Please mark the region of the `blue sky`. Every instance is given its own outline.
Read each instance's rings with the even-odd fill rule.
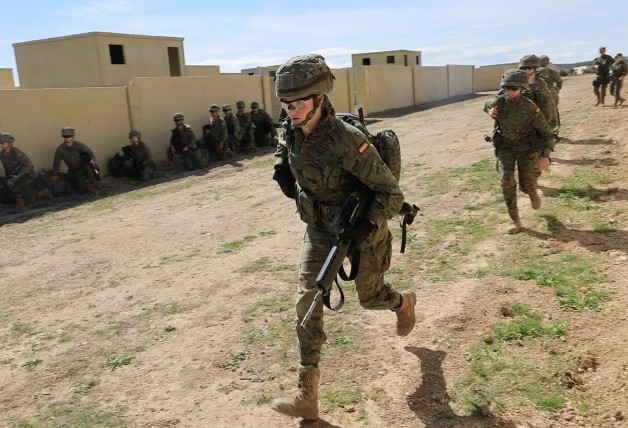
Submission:
[[[322,53],[333,68],[350,66],[350,53],[400,49],[423,50],[423,65],[466,64],[483,65],[516,61],[521,56],[529,53],[548,54],[554,63],[576,62],[594,59],[599,46],[606,45],[609,55],[628,50],[628,3],[618,1],[562,0],[529,1],[483,0],[468,2],[454,0],[428,1],[384,1],[364,0],[352,2],[323,0],[297,2],[257,1],[143,0],[15,1],[2,9],[2,31],[0,35],[0,67],[16,68],[12,43],[91,31],[99,31],[184,37],[186,64],[219,64],[222,72],[237,72],[242,68],[278,64],[295,55],[313,52]]]

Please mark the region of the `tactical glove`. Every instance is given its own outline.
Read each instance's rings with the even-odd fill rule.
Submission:
[[[277,167],[277,168],[273,176],[273,180],[277,181],[283,193],[288,197],[295,200],[295,183],[296,181],[289,168],[283,167]]]
[[[343,232],[343,237],[350,239],[353,241],[360,241],[368,237],[376,228],[375,224],[367,219],[363,219],[362,221],[358,223],[355,227],[349,228]]]

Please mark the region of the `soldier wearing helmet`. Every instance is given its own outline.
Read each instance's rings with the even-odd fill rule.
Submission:
[[[242,137],[240,141],[240,150],[242,153],[255,152],[257,151],[254,145],[254,137],[251,119],[249,113],[245,111],[245,101],[239,101],[236,103],[237,111],[236,116],[238,120],[240,128],[242,133]]]
[[[615,100],[614,107],[616,108],[622,105],[625,100],[621,95],[621,90],[623,85],[623,81],[628,73],[628,68],[625,62],[621,53],[617,53],[615,57],[615,61],[611,67],[612,79],[610,87],[610,93],[615,96]]]
[[[23,211],[25,207],[25,192],[33,182],[35,177],[34,168],[28,156],[14,145],[15,137],[9,133],[2,133],[0,136],[0,160],[4,168],[5,174],[4,183],[0,183],[0,201],[5,201],[9,199],[15,200],[15,207],[17,211]],[[46,188],[38,193],[38,196],[52,199],[51,195]]]
[[[593,82],[594,92],[597,98],[596,106],[601,104],[604,105],[607,86],[610,82],[610,75],[611,67],[614,62],[613,58],[610,55],[606,54],[606,47],[600,47],[599,50],[600,56],[594,60],[593,65],[596,70],[596,77]]]
[[[242,152],[240,149],[240,142],[243,135],[243,131],[240,127],[238,119],[232,112],[232,108],[230,104],[224,104],[222,107],[224,118],[227,127],[228,139],[228,145],[233,153],[238,153]]]
[[[550,61],[549,57],[545,55],[541,55],[539,58],[540,62],[540,67],[538,70],[539,74],[547,84],[551,93],[552,93],[557,110],[558,110],[559,98],[559,93],[562,88],[563,82],[559,72],[549,66]]]
[[[304,317],[317,291],[316,277],[324,263],[331,246],[330,222],[347,196],[364,185],[372,192],[373,200],[366,216],[345,235],[351,239],[366,239],[359,249],[359,272],[355,281],[361,306],[367,309],[396,311],[397,319],[397,335],[404,336],[411,332],[415,324],[416,294],[411,291],[399,292],[383,278],[390,264],[392,236],[388,229],[387,219],[398,213],[403,201],[403,194],[395,177],[380,157],[376,149],[358,129],[337,118],[329,97],[332,90],[334,77],[322,56],[314,54],[294,57],[280,67],[275,76],[276,94],[289,116],[284,123],[282,137],[277,147],[274,179],[287,197],[296,198],[298,214],[306,225],[298,281],[298,296],[296,306],[297,326]],[[310,419],[318,418],[318,382],[320,373],[318,366],[322,346],[325,341],[323,326],[323,305],[319,304],[314,308],[306,330],[297,327],[300,350],[299,391],[294,397],[273,400],[272,409],[288,416]]]
[[[68,179],[72,188],[75,188],[80,193],[87,191],[96,196],[98,192],[95,186],[96,179],[95,172],[98,168],[95,162],[96,158],[92,150],[82,142],[74,140],[75,134],[74,128],[66,127],[61,130],[61,135],[64,141],[56,150],[52,170],[53,174],[52,179],[55,183],[59,178],[58,174],[62,160],[68,166]]]
[[[210,114],[209,123],[203,126],[203,138],[211,156],[217,160],[225,160],[225,155],[230,158],[234,156],[233,152],[229,147],[227,125],[224,119],[219,116],[220,108],[217,104],[212,104],[209,110]]]
[[[523,91],[523,95],[535,103],[541,110],[550,126],[554,129],[558,124],[558,117],[554,100],[547,83],[541,78],[538,72],[540,65],[540,59],[535,55],[525,55],[520,60],[519,69],[525,71],[528,75],[529,83],[529,87]]]
[[[277,143],[275,130],[272,119],[266,111],[260,108],[258,102],[251,102],[251,111],[250,116],[254,132],[254,138],[256,146],[267,146],[271,145],[276,146]]]
[[[193,170],[205,167],[207,163],[204,156],[201,151],[197,149],[196,139],[192,127],[184,123],[184,115],[181,113],[175,113],[173,116],[175,127],[171,132],[170,144],[167,150],[167,157],[169,161],[171,170],[174,166],[174,159],[175,155],[180,155],[183,159],[182,164],[186,169]]]
[[[141,133],[136,130],[132,130],[129,134],[130,144],[122,148],[122,150],[126,157],[123,165],[126,170],[128,175],[142,181],[147,181],[153,178],[155,169],[155,164],[152,159],[149,147],[146,143],[141,140]]]
[[[487,102],[484,107],[484,111],[495,120],[495,130],[492,139],[498,161],[498,169],[500,173],[503,194],[509,214],[515,226],[507,231],[512,234],[519,233],[523,228],[518,212],[517,201],[517,184],[515,180],[515,170],[518,169],[520,190],[528,195],[533,209],[538,210],[541,205],[541,199],[537,192],[537,171],[549,168],[549,155],[553,149],[554,141],[552,131],[539,107],[523,95],[523,91],[529,87],[529,76],[526,71],[519,69],[512,69],[503,74],[501,84],[503,93],[493,100]]]

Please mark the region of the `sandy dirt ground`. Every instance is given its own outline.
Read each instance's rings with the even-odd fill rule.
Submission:
[[[421,213],[409,230],[411,240],[407,254],[398,254],[400,239],[394,239],[393,268],[387,278],[400,289],[415,288],[422,320],[407,338],[396,337],[394,312],[362,310],[350,283],[347,289],[347,308],[336,314],[326,311],[327,341],[321,363],[320,422],[302,422],[271,412],[270,400],[295,390],[298,359],[293,307],[303,227],[292,200],[285,198],[272,178],[272,151],[198,172],[163,177],[148,187],[105,180],[102,195],[95,199],[78,198],[15,215],[4,212],[0,220],[0,425],[10,427],[421,427],[628,427],[628,358],[624,349],[628,340],[628,234],[628,179],[625,174],[628,151],[628,108],[595,107],[589,76],[566,78],[561,97],[562,141],[557,145],[551,170],[539,180],[544,206],[535,213],[523,193],[519,200],[526,231],[514,237],[503,233],[509,220],[500,193],[492,147],[482,139],[493,127],[481,108],[493,93],[444,105],[401,110],[372,119],[371,130],[394,129],[400,138],[404,163],[401,182],[408,201],[420,204]],[[559,323],[567,329],[563,334],[540,334],[497,340],[494,325],[517,321],[504,307],[526,307],[545,327]],[[575,310],[562,304],[555,285],[564,280],[576,283],[577,292],[600,303],[589,310]],[[485,398],[484,415],[474,415],[471,396]],[[489,357],[471,350],[492,345]],[[526,265],[542,273],[521,275]],[[390,227],[397,236],[400,225],[393,218]]]

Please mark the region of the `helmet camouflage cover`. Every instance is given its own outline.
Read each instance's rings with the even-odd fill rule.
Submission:
[[[530,55],[526,55],[522,57],[521,57],[520,61],[519,68],[530,67],[539,67],[540,65],[540,60],[538,56],[532,54]]]
[[[222,107],[223,112],[227,111],[232,110],[232,109],[231,105],[227,103],[228,104],[224,104]]]
[[[539,58],[540,62],[540,66],[542,67],[546,67],[549,63],[550,61],[549,57],[545,55],[541,55]]]
[[[529,85],[528,80],[528,76],[526,72],[522,70],[518,69],[512,69],[507,71],[502,75],[501,84],[502,87],[511,86],[517,86],[522,88],[527,89]]]
[[[322,56],[317,54],[307,54],[309,55],[295,56],[290,59],[277,70],[275,80],[276,98],[290,100],[299,99],[318,94],[330,94],[333,89],[333,81],[335,78]]]
[[[173,121],[182,120],[184,120],[184,115],[180,113],[175,113],[173,116]]]
[[[239,108],[244,108],[245,106],[245,102],[243,101],[239,101],[236,103],[236,107]]]
[[[61,132],[62,137],[73,137],[75,136],[75,132],[74,128],[68,127],[64,127]]]
[[[216,104],[212,104],[209,109],[210,113],[212,111],[220,111],[220,107]]]
[[[129,134],[129,138],[138,137],[136,138],[141,138],[141,134],[140,132],[136,130],[132,130]]]
[[[13,143],[15,140],[14,136],[10,133],[3,133],[1,134],[0,135],[0,143],[5,142],[9,143]]]
[[[257,102],[252,102],[250,108],[259,108],[259,103]]]

